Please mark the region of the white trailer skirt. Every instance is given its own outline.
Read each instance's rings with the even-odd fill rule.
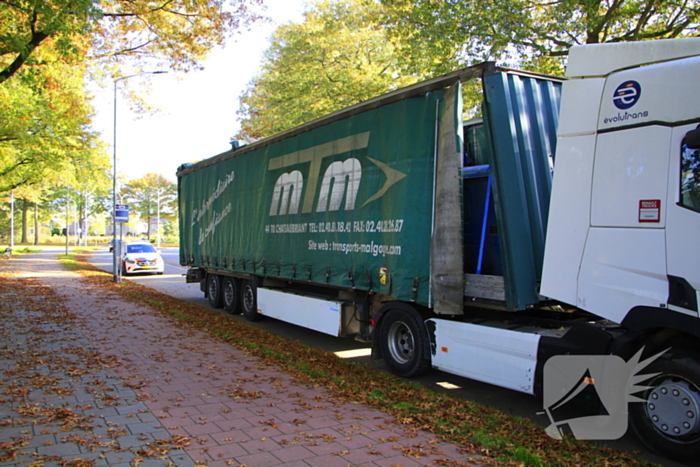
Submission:
[[[257,288],[257,301],[259,310],[261,314],[293,324],[304,327],[337,337],[341,334],[342,320],[342,302],[319,299],[269,289]]]
[[[434,338],[435,352],[432,356],[432,366],[437,369],[461,376],[534,395],[534,385],[537,354],[540,336],[535,334],[473,324],[437,319],[429,319],[435,326]]]

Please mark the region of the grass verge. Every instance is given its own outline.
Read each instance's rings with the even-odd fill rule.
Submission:
[[[218,312],[181,301],[144,286],[127,281],[120,284],[112,283],[112,276],[93,267],[79,253],[61,257],[61,262],[69,268],[78,272],[94,286],[112,290],[127,300],[171,316],[185,326],[192,326],[278,366],[300,380],[323,386],[343,400],[358,402],[387,412],[406,428],[431,432],[446,440],[460,445],[465,452],[479,455],[478,463],[497,466],[579,466],[604,465],[609,467],[626,466],[650,466],[654,464],[637,459],[625,452],[618,451],[590,442],[574,440],[571,436],[559,441],[548,437],[542,428],[531,421],[466,400],[435,392],[423,386],[342,359],[329,352],[309,347],[295,341],[290,341]]]

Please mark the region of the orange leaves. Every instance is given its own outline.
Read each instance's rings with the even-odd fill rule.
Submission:
[[[258,399],[260,398],[265,394],[261,391],[246,391],[240,388],[236,388],[228,393],[228,396],[234,399]]]
[[[0,443],[0,462],[12,461],[17,460],[17,454],[20,448],[27,445],[32,437],[26,436],[21,438],[14,440],[10,442],[6,442]]]
[[[165,459],[172,449],[183,449],[191,444],[190,438],[185,436],[177,435],[170,440],[162,439],[157,439],[145,445],[141,448],[136,450],[135,453],[143,457],[150,457],[160,459]]]
[[[276,428],[280,425],[273,419],[268,419],[270,420],[262,421],[258,421],[259,424],[270,426],[273,428]]]
[[[95,461],[90,459],[84,459],[76,458],[78,459],[64,460],[59,462],[60,467],[92,467],[95,465]]]

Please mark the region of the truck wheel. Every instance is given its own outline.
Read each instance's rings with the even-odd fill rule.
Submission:
[[[210,305],[216,309],[222,308],[223,304],[221,281],[221,276],[214,274],[208,274],[206,287],[208,300]]]
[[[417,376],[427,371],[430,367],[430,361],[424,357],[424,351],[428,343],[426,330],[420,321],[410,313],[397,309],[393,309],[388,311],[382,322],[380,332],[380,345],[382,355],[387,365],[393,374],[403,377],[410,377]]]
[[[678,354],[670,351],[648,366],[642,373],[647,374],[659,373],[644,384],[650,388],[643,392],[642,398],[646,399],[646,403],[631,403],[629,416],[632,427],[639,438],[654,451],[677,461],[696,461],[700,455],[700,360],[697,354],[691,353]]]
[[[257,293],[256,288],[252,281],[243,281],[240,293],[241,297],[241,311],[243,315],[247,320],[252,322],[261,320],[264,317],[257,312]]]
[[[229,277],[225,277],[223,283],[223,306],[226,311],[231,314],[236,314],[238,307],[239,298],[238,293],[238,282],[235,278]]]

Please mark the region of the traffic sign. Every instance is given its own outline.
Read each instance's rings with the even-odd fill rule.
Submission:
[[[115,220],[118,222],[128,222],[129,218],[129,205],[119,204],[115,204]]]

